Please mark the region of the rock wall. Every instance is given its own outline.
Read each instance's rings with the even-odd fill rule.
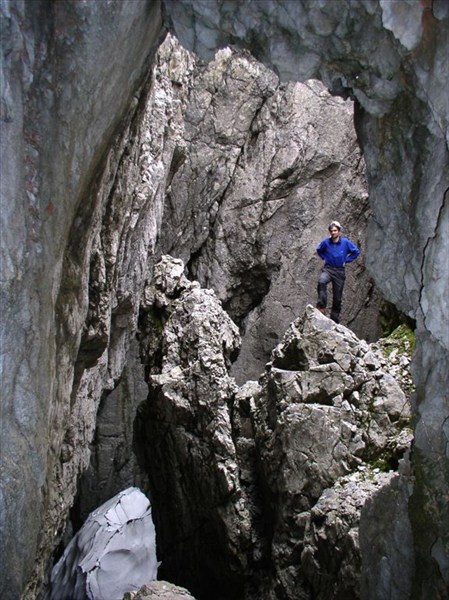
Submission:
[[[2,164],[2,350],[3,354],[1,435],[2,475],[2,594],[19,595],[29,583],[25,596],[34,598],[74,497],[78,474],[87,467],[99,402],[120,386],[130,337],[137,325],[139,297],[157,254],[173,242],[160,234],[166,186],[184,161],[184,151],[172,144],[174,137],[156,125],[169,115],[175,129],[179,121],[173,116],[186,105],[179,90],[194,70],[189,58],[178,72],[175,58],[171,61],[172,81],[165,96],[148,84],[141,102],[134,95],[146,74],[161,28],[158,2],[126,1],[98,3],[1,2],[2,30],[1,160]],[[319,78],[336,93],[357,98],[356,122],[366,161],[373,217],[367,251],[373,275],[385,294],[418,321],[418,348],[415,359],[417,436],[412,461],[416,483],[409,507],[416,551],[414,593],[418,598],[424,588],[441,595],[447,583],[448,541],[446,432],[448,363],[444,305],[447,294],[447,99],[444,63],[448,40],[447,4],[438,0],[426,3],[407,1],[407,11],[393,10],[399,5],[381,0],[357,2],[260,2],[235,4],[232,14],[220,3],[204,3],[166,1],[166,16],[186,44],[210,60],[219,46],[239,43],[287,80]],[[202,259],[218,245],[211,240],[188,266],[205,280],[214,273]],[[155,113],[145,121],[145,98],[154,94]],[[193,228],[192,249],[199,250],[202,229]],[[204,224],[193,215],[184,224]],[[186,248],[181,234],[177,249]]]
[[[119,312],[124,336],[132,335],[136,317],[145,309],[140,300],[142,282],[152,277],[152,266],[156,257],[167,248],[177,256],[183,256],[202,283],[214,289],[236,322],[242,323],[242,349],[232,371],[242,381],[258,377],[282,331],[307,302],[315,299],[316,274],[320,262],[314,251],[336,209],[362,240],[368,215],[363,165],[353,132],[351,104],[331,97],[317,81],[281,87],[277,78],[248,55],[225,50],[205,67],[169,36],[157,52],[152,80],[135,133],[127,136],[125,151],[115,177],[117,185],[107,198],[108,188],[100,189],[105,207],[100,242],[94,239],[89,284],[89,311],[79,356],[89,353],[91,363],[107,350],[111,362],[113,344],[105,347],[116,335],[108,307],[112,304],[114,314]],[[72,520],[79,523],[99,504],[128,484],[140,485],[146,476],[133,462],[133,421],[136,407],[145,395],[142,374],[132,353],[133,343],[121,343],[113,362],[127,364],[115,388],[110,392],[107,377],[103,380],[90,465],[81,478]],[[362,259],[348,280],[346,317],[368,337],[373,337],[378,328],[378,299],[365,272]],[[121,239],[129,234],[127,212],[131,208],[144,225],[138,232],[142,237],[137,245]],[[117,288],[127,299],[121,308],[115,308]],[[92,364],[86,372],[86,382],[96,373]],[[70,429],[83,427],[75,419]],[[132,264],[132,280],[127,272]],[[81,408],[86,397],[80,396]]]
[[[398,487],[397,466],[411,443],[410,408],[407,397],[388,372],[388,360],[344,327],[337,325],[310,306],[291,326],[273,353],[262,378],[238,388],[229,373],[232,356],[241,344],[237,328],[223,310],[214,292],[184,278],[182,261],[164,255],[145,291],[139,323],[139,338],[149,386],[148,398],[138,409],[135,442],[142,468],[148,473],[158,538],[159,576],[187,587],[199,598],[290,599],[360,597],[362,557],[360,553],[358,528],[361,510],[365,502]],[[382,583],[390,586],[401,572],[396,563]],[[371,531],[376,525],[376,518],[369,514],[364,518]],[[405,529],[404,544],[410,543],[410,531]]]
[[[39,544],[39,556],[29,595],[43,578],[54,542],[59,537],[76,494],[76,501],[70,516],[76,526],[90,511],[128,485],[140,485],[146,478],[133,458],[133,422],[137,404],[144,398],[143,376],[132,340],[141,307],[141,296],[146,279],[151,280],[154,261],[167,248],[189,261],[189,270],[214,289],[237,322],[248,318],[265,331],[263,342],[247,324],[249,342],[238,366],[241,378],[259,374],[286,323],[315,295],[316,272],[319,264],[314,249],[337,207],[362,246],[367,217],[367,197],[361,159],[353,131],[351,109],[341,100],[332,99],[317,81],[280,87],[277,77],[249,56],[224,51],[206,68],[169,37],[157,53],[150,79],[104,159],[103,165],[86,201],[77,210],[62,262],[62,278],[56,299],[58,375],[54,392],[66,401],[55,401],[51,414],[51,457]],[[369,337],[378,331],[378,300],[361,261],[348,282],[347,318]],[[257,172],[258,160],[267,164],[264,171]],[[287,152],[292,163],[281,166]]]
[[[22,589],[38,547],[38,557],[27,594],[32,597],[43,579],[76,493],[78,498],[71,514],[76,525],[94,508],[130,484],[139,484],[146,479],[131,454],[135,407],[142,399],[143,376],[133,356],[132,336],[136,327],[142,289],[158,254],[167,248],[191,261],[191,270],[219,291],[222,299],[240,321],[269,293],[270,281],[289,258],[268,249],[272,235],[267,223],[257,245],[253,244],[262,205],[277,205],[265,212],[265,221],[282,213],[282,205],[297,202],[301,187],[308,186],[308,220],[317,215],[315,235],[302,240],[303,252],[294,241],[290,254],[297,254],[296,273],[313,269],[313,248],[342,197],[360,205],[351,223],[355,235],[362,236],[366,225],[366,188],[351,123],[350,108],[330,98],[317,83],[281,88],[277,77],[249,56],[234,56],[227,50],[207,70],[172,40],[168,40],[157,55],[151,77],[140,96],[131,97],[146,70],[144,43],[150,53],[158,29],[157,10],[117,3],[108,19],[123,19],[119,34],[126,38],[136,19],[146,16],[123,61],[139,64],[129,79],[109,62],[109,49],[98,29],[109,22],[99,7],[59,3],[49,15],[39,3],[28,6],[7,4],[2,8],[12,50],[3,57],[8,83],[3,96],[2,150],[6,165],[14,158],[18,164],[5,170],[9,178],[2,177],[2,221],[5,276],[4,302],[7,312],[4,334],[6,394],[2,407],[2,451],[5,503],[3,530],[10,552],[3,554],[6,590]],[[295,115],[295,157],[287,178],[273,183],[271,169],[257,181],[253,170],[257,152],[263,152],[268,165],[285,143],[287,133],[273,135],[278,124]],[[310,291],[296,292],[294,273],[283,286],[284,274],[273,287],[286,305],[263,311],[272,343],[298,308],[309,300]],[[245,245],[248,253],[237,271],[234,258],[220,251],[221,272],[210,266],[214,252],[215,223],[228,222],[230,209],[238,214],[239,227],[224,236],[227,246]],[[357,295],[355,277],[347,287],[359,300],[348,305],[348,317],[362,327],[377,310],[376,298],[362,311],[373,286],[360,265]],[[252,217],[245,206],[251,187],[247,184],[244,194],[236,194],[239,184],[232,185],[232,206],[219,207],[237,170],[258,189],[250,194],[263,196],[271,181],[270,200],[260,199]],[[310,124],[329,103],[333,108],[333,141],[316,150],[326,132],[324,119],[317,135]],[[264,340],[261,356],[253,361],[254,334],[245,361],[257,376],[271,349]],[[246,300],[238,300],[235,288],[243,287],[251,262],[257,289],[247,289]],[[291,106],[296,98],[316,100],[307,118]],[[327,187],[327,168],[340,173],[341,186],[331,193]],[[18,380],[15,376],[16,343],[27,353]],[[291,210],[282,219],[304,235],[303,222]],[[76,71],[85,59],[85,69],[64,88],[65,73]],[[327,194],[330,203],[327,213],[310,199]],[[86,109],[82,89],[90,89],[88,119],[79,117]],[[104,60],[103,79],[94,80],[93,72]],[[23,105],[27,112],[23,123],[13,109]],[[85,54],[73,54],[73,35]],[[17,252],[30,248],[23,263]],[[54,148],[64,160],[54,164]],[[198,179],[207,162],[209,175]],[[38,314],[42,329],[32,329]],[[32,235],[22,248],[16,241]],[[375,336],[375,322],[365,333]],[[234,125],[237,104],[241,118]],[[19,331],[28,331],[26,344]],[[195,201],[185,206],[186,194]],[[20,160],[26,165],[20,178]],[[248,241],[244,223],[252,232]],[[78,476],[89,466],[78,485]],[[20,465],[25,454],[30,462]],[[52,24],[60,33],[54,38]],[[22,552],[21,562],[12,558]],[[32,508],[39,506],[39,519]]]
[[[217,54],[207,67],[197,65],[188,87],[185,80],[186,107],[175,128],[173,120],[169,122],[165,136],[175,148],[167,184],[160,243],[161,251],[183,258],[190,274],[204,286],[214,289],[228,312],[242,330],[242,349],[232,372],[239,383],[258,377],[280,335],[307,303],[316,302],[316,284],[321,263],[315,252],[316,244],[328,235],[327,224],[337,215],[344,224],[345,233],[365,249],[365,234],[369,212],[364,167],[353,129],[353,104],[338,98],[332,98],[319,82],[311,80],[303,84],[280,85],[278,78],[247,54],[234,54],[228,49]],[[365,270],[363,258],[349,269],[343,318],[360,336],[372,340],[379,336],[379,296]],[[182,51],[176,45],[161,50],[159,77],[172,78],[171,61],[183,62]],[[161,82],[161,86],[168,88],[171,81]]]
[[[126,0],[115,2],[23,1],[1,1],[0,8],[2,49],[1,120],[1,304],[2,308],[1,503],[1,596],[7,598],[19,598],[31,576],[36,557],[41,561],[37,577],[40,581],[61,523],[60,518],[73,498],[77,469],[73,473],[65,496],[60,457],[63,437],[71,409],[74,368],[87,308],[87,299],[82,283],[87,277],[98,206],[95,197],[108,152],[118,132],[126,129],[136,102],[134,97],[148,71],[161,30],[160,4]],[[95,418],[95,403],[89,402],[84,414],[92,423],[83,445],[90,440]],[[70,456],[70,439],[63,453]],[[62,305],[67,310],[58,314]],[[87,447],[82,462],[87,460]]]
[[[188,589],[213,592],[216,598],[241,597],[241,574],[247,569],[245,550],[251,539],[250,519],[244,502],[235,447],[232,438],[230,402],[236,390],[235,382],[229,375],[230,360],[240,345],[240,337],[236,326],[223,310],[213,291],[201,289],[198,283],[188,281],[183,274],[183,262],[164,255],[156,269],[152,284],[146,289],[139,325],[143,360],[148,374],[149,386],[149,400],[143,404],[136,420],[136,443],[144,468],[149,473],[151,494],[158,507],[153,513],[158,534],[161,568],[158,576],[178,584],[180,579]]]
[[[408,506],[417,554],[412,592],[416,598],[429,594],[441,598],[449,584],[449,517],[446,499],[449,469],[447,453],[448,375],[448,337],[446,300],[448,293],[447,250],[449,169],[448,146],[448,74],[444,62],[449,50],[448,4],[439,0],[424,2],[410,0],[402,3],[379,0],[357,2],[256,2],[233,4],[232,14],[227,4],[211,3],[205,11],[203,3],[192,0],[165,0],[167,18],[182,43],[209,60],[217,47],[232,43],[248,49],[263,63],[273,68],[284,79],[303,80],[316,76],[337,94],[354,96],[357,101],[356,123],[366,162],[371,206],[374,214],[368,237],[368,261],[371,272],[381,290],[401,309],[418,321],[418,347],[414,363],[417,392],[415,400],[416,434],[413,456],[415,490]]]

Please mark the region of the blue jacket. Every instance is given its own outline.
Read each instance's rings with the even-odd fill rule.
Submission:
[[[354,261],[359,256],[360,252],[358,247],[354,245],[351,241],[344,237],[341,237],[338,243],[333,243],[330,238],[324,239],[316,248],[318,254],[324,261],[327,266],[341,268],[347,263]]]

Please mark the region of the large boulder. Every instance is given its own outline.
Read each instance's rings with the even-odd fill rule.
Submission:
[[[52,568],[50,599],[57,600],[68,598],[75,600],[121,600],[125,592],[138,589],[143,583],[156,579],[158,564],[156,553],[156,535],[151,513],[151,505],[145,495],[137,488],[130,488],[121,492],[91,513],[82,527],[71,540],[57,564]]]

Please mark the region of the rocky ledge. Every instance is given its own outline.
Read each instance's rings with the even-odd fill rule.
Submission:
[[[139,408],[136,437],[141,464],[148,474],[158,541],[158,555],[162,562],[159,576],[189,589],[197,597],[264,599],[337,598],[347,594],[358,597],[375,551],[388,557],[389,531],[379,526],[379,518],[387,524],[398,504],[390,500],[400,488],[407,499],[398,469],[411,443],[409,399],[389,371],[388,358],[378,349],[357,338],[350,330],[331,321],[311,306],[290,326],[258,382],[250,381],[239,389],[228,373],[240,342],[238,332],[213,292],[185,279],[182,262],[165,256],[156,268],[152,284],[147,288],[140,320],[140,343],[149,386],[149,397]],[[368,506],[362,525],[368,532],[375,518],[380,533],[362,554],[359,538],[366,539],[359,523],[363,509]],[[404,533],[410,532],[405,509],[400,519]],[[382,512],[375,511],[376,498],[383,495]],[[383,585],[390,585],[395,569],[383,577]]]

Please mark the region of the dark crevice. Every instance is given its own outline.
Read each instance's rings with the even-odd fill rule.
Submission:
[[[422,295],[425,287],[424,283],[425,263],[428,249],[431,243],[434,239],[437,234],[435,236],[431,237],[427,240],[423,250],[421,266],[421,280],[419,302],[420,307],[422,303]],[[444,192],[443,196],[443,200],[439,208],[439,209],[435,225],[435,231],[445,230],[441,223],[443,213],[446,203],[449,192],[449,187]],[[425,311],[422,312],[425,314]]]
[[[309,363],[305,351],[295,344],[290,344],[284,351],[282,356],[274,358],[272,367],[284,370],[299,371],[305,371],[309,369]]]

